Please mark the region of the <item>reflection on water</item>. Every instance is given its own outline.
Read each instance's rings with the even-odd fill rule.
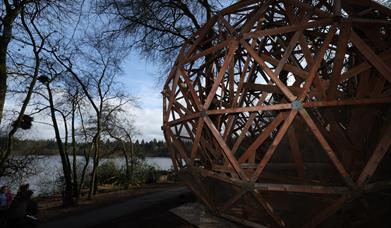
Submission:
[[[17,183],[12,184],[11,189],[12,187],[13,192],[16,192],[18,186],[23,183],[29,183],[31,189],[36,193],[33,195],[49,195],[57,189],[56,182],[62,174],[62,168],[60,156],[39,156],[39,159],[37,159],[35,167],[37,175],[31,176],[25,178],[19,179],[15,178]],[[172,169],[172,162],[170,158],[164,157],[146,157],[145,162],[159,170],[168,170]],[[112,161],[119,168],[125,164],[125,160],[122,158],[109,158],[105,159],[102,159],[100,163],[101,164],[108,161]],[[84,163],[84,156],[77,156],[77,160],[78,164],[77,167],[82,168]],[[7,182],[6,180],[0,180],[0,185],[1,185]],[[92,166],[92,158],[89,165]]]

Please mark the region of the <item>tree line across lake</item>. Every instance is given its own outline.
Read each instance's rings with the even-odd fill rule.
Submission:
[[[58,155],[58,151],[57,142],[52,139],[43,140],[19,139],[15,139],[14,146],[14,151],[15,155]],[[149,141],[143,140],[136,140],[133,144],[133,150],[134,154],[138,157],[169,157],[169,154],[166,145],[164,141],[155,139]],[[122,156],[121,142],[111,140],[101,141],[102,157],[111,157]],[[87,146],[82,143],[78,143],[77,147],[78,149],[76,154],[80,156],[84,155],[84,150]],[[6,141],[0,138],[0,145]],[[69,143],[67,147],[71,148],[71,143]]]

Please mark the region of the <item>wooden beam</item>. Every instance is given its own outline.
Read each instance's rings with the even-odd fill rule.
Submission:
[[[328,206],[324,208],[320,211],[314,216],[312,216],[308,222],[301,227],[306,228],[312,228],[316,227],[326,220],[328,218],[334,214],[339,210],[340,210],[343,205],[345,204],[348,199],[348,197],[346,196],[342,196]]]
[[[211,131],[215,138],[219,144],[222,150],[222,151],[236,172],[241,178],[241,179],[246,180],[248,179],[241,168],[230,150],[224,141],[218,130],[216,128],[208,116],[204,117],[204,120],[206,124]]]
[[[319,142],[326,153],[348,186],[352,188],[352,189],[356,189],[356,187],[354,183],[349,174],[343,165],[337,157],[334,151],[322,134],[306,110],[300,108],[299,112],[302,117]]]
[[[361,173],[357,181],[357,185],[361,187],[368,182],[376,170],[382,159],[391,146],[391,124],[388,124],[383,134],[383,135],[379,141],[376,148],[373,153],[368,162]]]
[[[371,63],[381,74],[390,84],[391,82],[391,68],[376,54],[355,32],[351,32],[351,34],[350,38],[353,43],[361,53],[362,55],[366,57],[367,61]]]
[[[259,177],[262,173],[267,164],[271,158],[274,152],[278,146],[282,139],[285,134],[292,123],[297,114],[297,110],[292,109],[294,110],[291,110],[288,116],[285,120],[282,126],[275,137],[272,143],[269,147],[259,164],[251,179],[253,182],[257,181]]]
[[[303,103],[303,107],[307,108],[316,107],[332,107],[339,106],[360,105],[372,105],[387,104],[391,103],[391,97],[381,97],[377,98],[366,98],[356,99],[358,98],[352,99],[337,100],[327,101],[311,101],[305,102]]]
[[[297,97],[293,95],[287,87],[278,77],[275,73],[271,71],[264,61],[254,50],[246,41],[242,41],[241,43],[246,49],[254,59],[262,68],[273,81],[279,88],[284,94],[288,99],[290,101],[294,101],[296,98]]]
[[[284,120],[283,115],[281,112],[262,132],[247,149],[241,156],[238,160],[239,163],[243,163],[244,162],[251,157],[252,154],[255,154],[258,147],[263,144],[264,141],[269,137],[270,137],[272,131],[280,125],[283,121]]]
[[[338,195],[350,193],[350,189],[346,187],[336,186],[332,186],[310,185],[305,185],[283,184],[267,183],[261,182],[263,183],[257,183],[253,186],[257,189],[261,191],[284,192],[308,193],[321,194],[336,194]]]
[[[298,177],[304,179],[305,177],[305,169],[303,160],[299,145],[299,140],[296,133],[294,124],[292,124],[288,130],[288,137],[290,149],[293,159],[297,171]]]
[[[219,86],[221,81],[226,73],[226,71],[231,63],[231,61],[234,56],[235,52],[237,48],[237,44],[234,42],[230,44],[228,54],[224,60],[224,63],[221,69],[220,69],[216,79],[208,95],[203,107],[205,110],[208,109],[214,97]]]

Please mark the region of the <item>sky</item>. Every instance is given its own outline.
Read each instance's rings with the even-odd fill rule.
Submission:
[[[160,76],[159,65],[151,62],[140,57],[138,54],[133,53],[124,60],[122,66],[123,72],[120,76],[120,80],[131,95],[136,97],[139,108],[126,107],[131,110],[125,110],[131,113],[136,127],[140,133],[135,138],[147,140],[151,140],[155,138],[159,140],[164,138],[161,130],[162,120],[162,98],[161,94],[162,88],[161,82],[159,85],[157,78]]]
[[[162,83],[158,84],[158,79],[160,75],[159,65],[148,61],[144,59],[135,53],[131,53],[123,62],[121,66],[123,72],[118,75],[118,80],[121,84],[121,86],[127,93],[136,98],[137,106],[129,105],[124,106],[125,111],[130,114],[129,118],[133,120],[138,133],[134,138],[141,141],[143,139],[147,141],[155,139],[160,140],[165,140],[161,130],[162,122],[162,98],[161,94],[162,88]],[[21,130],[17,132],[17,136],[21,138],[36,139],[54,139],[54,131],[52,126],[48,124],[50,120],[48,115],[34,115],[34,121],[31,130]],[[5,107],[7,113],[12,114],[14,110],[19,110],[22,100],[19,98],[7,97]],[[57,119],[59,126],[61,135],[64,136],[64,123],[58,115]]]

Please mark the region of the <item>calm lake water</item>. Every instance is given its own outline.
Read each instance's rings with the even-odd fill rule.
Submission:
[[[9,184],[7,180],[0,180],[0,185],[6,184],[11,185],[13,192],[16,192],[17,188],[20,184],[26,183],[30,183],[30,187],[34,192],[34,196],[41,195],[49,195],[53,192],[55,192],[58,179],[62,173],[62,168],[60,156],[39,156],[34,165],[36,175],[20,178],[16,177],[13,184]],[[172,162],[170,158],[164,157],[146,157],[145,162],[159,170],[168,170],[172,169]],[[100,164],[107,162],[113,162],[119,168],[125,164],[125,160],[122,158],[107,158],[101,160]],[[77,156],[78,167],[83,167],[84,161],[84,156]],[[90,165],[92,165],[92,160],[90,160]]]

